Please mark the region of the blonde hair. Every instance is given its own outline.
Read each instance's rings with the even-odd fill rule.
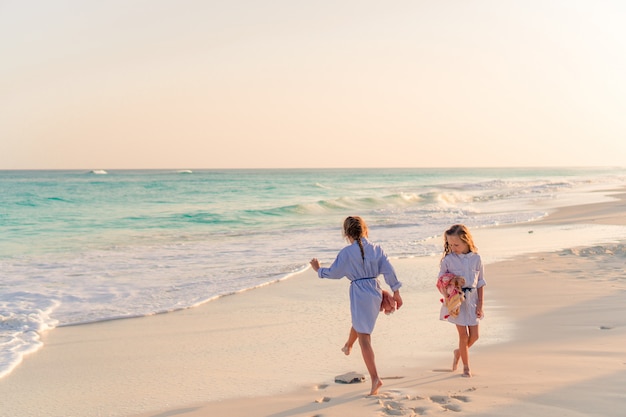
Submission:
[[[344,220],[343,227],[343,233],[346,238],[351,238],[358,242],[363,260],[364,260],[364,252],[363,245],[361,241],[361,237],[368,237],[368,226],[362,218],[358,216],[349,216]]]
[[[460,238],[463,242],[467,244],[470,252],[478,253],[478,251],[473,241],[473,239],[469,230],[465,225],[461,224],[455,224],[445,231],[443,235],[444,241],[444,250],[443,254],[442,259],[451,252],[447,237],[450,236],[456,236]]]

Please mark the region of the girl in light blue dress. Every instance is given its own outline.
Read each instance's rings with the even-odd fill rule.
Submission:
[[[393,302],[396,309],[402,307],[402,300],[399,290],[402,284],[397,279],[395,271],[383,249],[379,246],[368,241],[368,228],[363,219],[357,216],[350,216],[345,219],[343,226],[343,233],[350,244],[341,250],[330,267],[323,268],[316,257],[309,262],[320,278],[339,279],[346,276],[351,282],[349,293],[352,324],[348,340],[342,349],[345,354],[349,354],[355,341],[358,339],[364,361],[370,375],[372,385],[370,395],[376,395],[382,384],[377,372],[374,353],[371,342],[371,336],[380,310],[383,297],[383,293],[377,278],[381,274],[393,292]]]

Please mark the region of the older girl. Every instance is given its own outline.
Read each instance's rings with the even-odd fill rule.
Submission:
[[[396,308],[401,308],[402,300],[399,290],[402,284],[398,281],[394,269],[382,248],[368,241],[368,228],[363,219],[357,216],[350,216],[345,219],[343,226],[343,234],[350,244],[340,251],[332,265],[326,268],[321,267],[320,262],[314,257],[310,262],[311,266],[318,274],[319,278],[339,279],[345,276],[352,282],[349,289],[352,324],[348,340],[342,349],[345,354],[349,354],[354,342],[358,339],[364,361],[371,378],[371,388],[370,395],[376,395],[383,383],[378,374],[375,362],[375,357],[371,341],[371,336],[381,307],[382,291],[377,277],[382,274],[387,284],[391,287]]]

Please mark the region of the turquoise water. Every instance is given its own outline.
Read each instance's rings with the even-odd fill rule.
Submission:
[[[370,238],[382,244],[392,257],[429,255],[440,250],[424,243],[427,238],[440,235],[450,224],[461,222],[473,227],[525,222],[546,215],[545,210],[538,210],[538,202],[549,202],[561,195],[584,189],[623,185],[626,179],[625,169],[557,169],[386,169],[307,170],[81,171],[0,171],[0,267],[3,277],[0,289],[0,377],[11,369],[25,353],[39,348],[39,333],[55,326],[151,314],[189,307],[222,295],[244,290],[283,278],[302,270],[313,255],[328,263],[344,244],[339,227],[346,215],[361,215],[370,224]]]

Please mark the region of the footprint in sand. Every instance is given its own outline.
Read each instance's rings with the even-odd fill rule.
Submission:
[[[447,396],[435,395],[437,396],[431,396],[430,399],[433,402],[440,404],[444,404],[448,402],[449,401],[449,397]]]
[[[406,415],[407,412],[404,410],[386,409],[385,412],[388,415]]]
[[[468,402],[470,400],[466,397],[462,396],[452,396],[436,395],[430,397],[430,400],[435,403],[440,405],[443,410],[450,411],[458,412],[462,411],[462,408],[458,401]]]
[[[416,407],[414,408],[413,409],[414,413],[415,413],[418,415],[424,415],[429,412],[429,411],[428,407]]]
[[[457,404],[446,404],[442,405],[443,408],[450,411],[458,412],[462,411],[462,408]]]
[[[460,401],[465,402],[469,402],[471,401],[468,396],[455,395],[451,397],[453,398]]]
[[[323,397],[319,399],[314,400],[316,401],[314,402],[319,403],[327,402],[331,401],[331,398],[329,397]]]
[[[411,412],[411,410],[404,406],[402,403],[394,401],[387,401],[383,406],[383,410],[385,414],[390,415],[405,415]]]
[[[404,406],[401,402],[397,401],[387,401],[382,404],[385,408],[392,409],[399,409],[404,408]]]
[[[327,388],[328,386],[328,384],[320,384],[314,387],[316,388],[314,389],[318,390],[322,390]]]
[[[379,396],[378,404],[382,407],[382,411],[385,415],[396,416],[415,416],[416,412],[411,403],[409,402],[418,399],[424,399],[420,397],[415,397],[405,394],[400,391],[388,391]],[[419,415],[427,413],[428,408],[420,408]]]

